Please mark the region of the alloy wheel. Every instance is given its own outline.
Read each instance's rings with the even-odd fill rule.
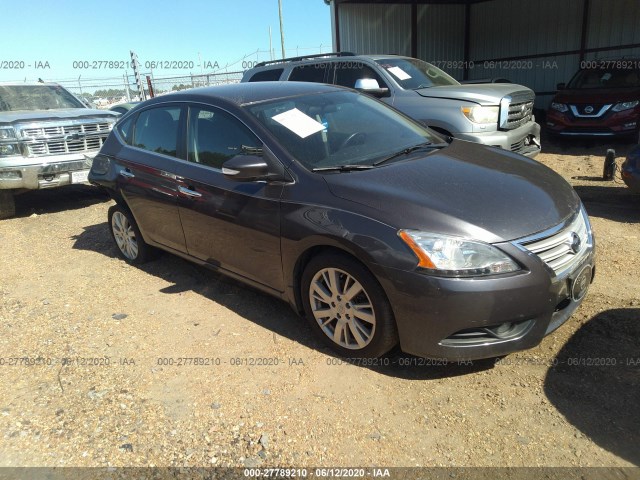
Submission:
[[[122,213],[116,210],[112,217],[112,229],[117,246],[125,257],[130,260],[134,260],[137,258],[139,250],[135,232],[131,223],[127,217]]]
[[[323,268],[315,274],[309,286],[309,297],[313,316],[323,332],[335,343],[340,346],[352,350],[361,349],[367,346],[374,337],[376,326],[376,316],[372,302],[362,284],[347,272],[336,268]]]

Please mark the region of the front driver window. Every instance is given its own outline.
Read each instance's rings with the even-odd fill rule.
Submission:
[[[335,75],[335,84],[351,88],[355,88],[357,79],[374,79],[377,81],[380,88],[388,88],[387,86],[380,76],[371,68],[361,62],[353,61],[348,62],[336,62]]]
[[[220,109],[191,107],[189,115],[188,138],[188,160],[217,169],[221,169],[224,162],[237,155],[250,153],[250,149],[260,148],[261,143],[246,126],[230,114]]]

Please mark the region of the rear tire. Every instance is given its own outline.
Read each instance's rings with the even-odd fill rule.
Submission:
[[[155,249],[146,243],[143,238],[133,216],[129,210],[117,204],[109,209],[108,214],[109,224],[111,235],[116,245],[120,257],[130,264],[143,264],[152,258]]]
[[[398,333],[392,309],[384,291],[376,279],[363,265],[346,255],[338,253],[326,253],[313,258],[306,267],[302,275],[301,292],[306,316],[315,332],[323,342],[340,355],[344,357],[377,358],[390,351],[398,342]]]
[[[0,190],[0,219],[9,218],[15,216],[15,201],[13,192],[10,190]]]

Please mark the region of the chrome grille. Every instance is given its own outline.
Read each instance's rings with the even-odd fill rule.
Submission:
[[[85,152],[99,150],[106,139],[106,136],[102,137],[91,137],[83,139],[66,141],[64,140],[54,140],[39,142],[33,142],[27,144],[29,155],[50,155],[70,153]]]
[[[527,123],[532,120],[534,101],[534,96],[533,92],[525,91],[520,91],[503,98],[501,102],[500,121],[500,127],[507,130],[515,129]]]
[[[583,258],[583,254],[588,251],[588,247],[592,242],[587,216],[583,208],[577,216],[570,224],[548,235],[543,234],[534,239],[524,239],[516,242],[519,246],[536,255],[552,269],[556,275],[560,275],[570,269]]]
[[[50,137],[78,133],[107,133],[111,131],[111,124],[107,122],[95,123],[82,123],[66,125],[61,125],[37,127],[28,127],[22,129],[22,138],[29,138]]]
[[[40,126],[27,125],[20,130],[23,143],[26,147],[29,156],[50,155],[89,152],[99,150],[103,144],[112,128],[112,122],[97,122],[93,120],[72,120],[64,124],[44,124]]]

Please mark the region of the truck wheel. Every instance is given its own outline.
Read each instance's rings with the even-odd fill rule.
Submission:
[[[0,219],[9,218],[15,216],[15,201],[13,193],[11,190],[0,190]]]

